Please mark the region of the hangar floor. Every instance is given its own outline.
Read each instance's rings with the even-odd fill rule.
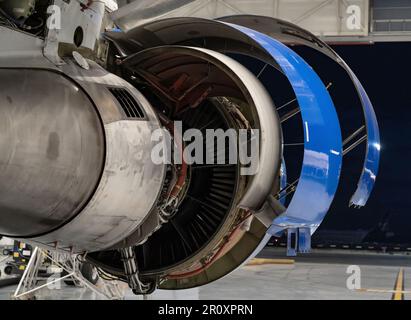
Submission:
[[[296,258],[295,262],[278,260],[284,258],[284,249],[266,248],[259,258],[276,259],[265,261],[271,264],[247,266],[243,267],[220,281],[198,289],[180,291],[176,292],[164,291],[158,291],[147,299],[245,299],[283,299],[290,300],[294,299],[309,300],[347,299],[354,300],[370,299],[385,300],[396,299],[394,300],[411,299],[411,256],[398,254],[394,255],[351,252],[346,251],[342,252],[316,251],[309,255]],[[81,288],[72,288],[62,285],[60,289],[49,290],[45,289],[38,293],[37,299],[97,299],[96,294],[87,289]],[[350,275],[347,272],[347,268],[352,265],[359,266],[361,271],[361,290],[351,290],[347,288],[347,280]],[[0,289],[0,300],[9,300],[15,289],[15,286]],[[134,296],[126,290],[126,299],[142,299]]]

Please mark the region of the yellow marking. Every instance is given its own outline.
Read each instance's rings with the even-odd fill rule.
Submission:
[[[395,286],[395,292],[393,295],[392,300],[404,300],[404,294],[402,293],[404,290],[404,270],[405,269],[401,268],[398,274]]]
[[[13,255],[13,257],[17,258],[18,256],[19,258],[19,253],[18,252],[14,252]]]
[[[378,293],[389,293],[393,294],[398,292],[404,294],[411,294],[411,291],[398,291],[394,290],[378,289],[370,289],[364,288],[362,289],[358,289],[355,291],[360,292]]]
[[[256,259],[252,259],[247,265],[247,266],[251,266],[270,265],[291,265],[295,263],[295,260],[287,259],[262,259],[254,258]]]

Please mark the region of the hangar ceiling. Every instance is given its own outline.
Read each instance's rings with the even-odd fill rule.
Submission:
[[[411,0],[395,0],[391,1],[377,0],[172,0],[118,0],[120,9],[114,16],[122,27],[130,28],[158,18],[189,16],[195,17],[214,18],[238,14],[247,14],[264,15],[283,19],[294,23],[322,38],[328,42],[350,43],[354,42],[365,43],[384,41],[411,41]]]

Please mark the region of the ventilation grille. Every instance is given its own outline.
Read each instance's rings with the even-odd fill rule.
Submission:
[[[109,90],[117,100],[128,118],[139,119],[141,119],[145,117],[143,111],[140,106],[134,98],[126,89],[118,88],[109,88]]]

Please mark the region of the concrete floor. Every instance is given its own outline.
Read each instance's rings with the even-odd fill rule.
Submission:
[[[404,255],[391,255],[317,251],[309,255],[297,258],[294,264],[288,265],[275,265],[247,266],[241,268],[232,274],[214,283],[198,289],[173,292],[167,291],[158,291],[147,299],[189,299],[193,300],[224,299],[237,299],[241,300],[268,299],[290,300],[294,299],[313,300],[345,299],[356,300],[370,299],[389,300],[393,298],[393,289],[399,285],[398,279],[399,271],[403,269],[404,287],[400,290],[409,292],[405,292],[404,299],[411,299],[411,257]],[[64,285],[59,289],[50,290],[46,289],[41,291],[37,299],[98,299],[97,295],[87,289],[79,288],[71,288]],[[346,283],[348,278],[347,267],[351,265],[358,265],[361,270],[361,291],[348,290]],[[266,258],[284,258],[283,250],[266,248],[260,256]],[[16,287],[15,286],[0,289],[0,300],[9,299]],[[141,299],[134,296],[125,288],[126,299]]]

